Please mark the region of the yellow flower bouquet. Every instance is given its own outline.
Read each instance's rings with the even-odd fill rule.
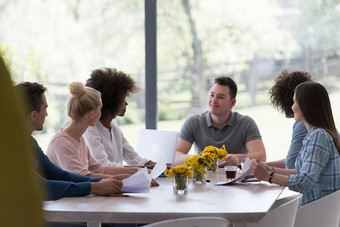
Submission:
[[[206,180],[204,175],[208,173],[207,171],[217,172],[217,160],[226,157],[227,153],[224,146],[220,149],[213,146],[208,146],[201,152],[203,153],[199,156],[200,155],[194,155],[185,159],[185,163],[190,166],[193,170],[193,182],[196,183],[202,183],[204,184]]]
[[[214,162],[214,159],[208,154],[202,154],[201,156],[198,155],[194,155],[185,159],[185,163],[188,165],[190,165],[193,170],[193,182],[195,183],[199,183],[199,182],[204,184],[205,183],[205,179],[204,174],[206,174],[206,167],[207,167],[211,166]]]
[[[192,176],[192,170],[185,164],[181,164],[183,165],[178,165],[170,169],[166,169],[163,173],[169,177],[180,176]]]
[[[222,148],[218,148],[213,146],[208,146],[202,151],[202,155],[210,155],[210,157],[214,159],[214,164],[211,165],[207,167],[208,172],[209,171],[211,171],[214,173],[216,172],[218,167],[217,164],[218,164],[217,161],[222,159],[226,157],[227,156],[227,152],[225,148],[225,145],[223,145]]]
[[[168,170],[167,168],[163,173],[169,177],[173,177],[174,181],[174,193],[178,195],[178,191],[184,191],[184,194],[187,194],[187,188],[188,176],[193,176],[193,173],[189,166],[185,164],[181,164],[183,165],[178,165]]]
[[[225,148],[225,145],[223,145],[222,148],[218,148],[213,146],[209,146],[205,147],[205,148],[202,152],[202,154],[206,154],[206,153],[210,154],[212,158],[216,159],[220,159],[218,160],[225,158],[227,156],[227,152]]]
[[[207,167],[213,164],[214,163],[214,159],[208,154],[202,154],[201,156],[197,155],[194,155],[185,159],[185,163],[190,166],[191,166],[191,168],[198,171],[203,174],[205,174],[207,173],[205,169],[205,167]]]

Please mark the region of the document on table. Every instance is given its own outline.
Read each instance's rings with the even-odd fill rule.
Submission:
[[[227,185],[235,183],[235,182],[243,180],[245,178],[251,174],[252,172],[250,168],[251,160],[247,157],[244,164],[243,165],[243,171],[241,175],[233,180],[225,182],[218,182],[214,185]]]
[[[150,174],[147,168],[146,167],[138,171],[134,174],[127,178],[122,181],[123,185],[121,189],[122,192],[130,192],[135,193],[139,192],[140,193],[145,192],[149,192],[152,179],[154,179],[158,177],[167,167],[165,161],[161,158],[154,167]]]

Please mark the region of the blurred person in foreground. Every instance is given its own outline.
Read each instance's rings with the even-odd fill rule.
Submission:
[[[27,126],[23,108],[24,104],[13,87],[13,85],[10,74],[1,55],[0,58],[0,104],[1,106],[0,117],[0,176],[2,183],[0,190],[0,211],[1,215],[0,222],[0,226],[43,226],[42,201],[42,194],[33,170],[31,142],[28,136]]]
[[[210,89],[208,101],[209,106],[209,110],[201,114],[197,114],[192,116],[187,119],[181,129],[176,150],[176,157],[175,161],[179,162],[185,159],[188,155],[193,143],[195,143],[196,153],[200,155],[206,146],[210,145],[221,148],[224,144],[228,153],[227,157],[220,161],[220,166],[237,164],[236,158],[241,157],[258,158],[262,161],[266,161],[266,153],[260,132],[255,122],[251,117],[239,114],[238,112],[233,112],[232,108],[236,105],[237,86],[235,82],[229,77],[220,77],[215,79],[215,83]]]
[[[310,81],[302,83],[296,87],[293,99],[294,103],[292,109],[294,113],[294,117],[296,121],[302,121],[306,126],[308,133],[304,139],[302,148],[297,157],[295,164],[295,169],[286,169],[275,167],[273,168],[253,158],[251,165],[251,169],[255,177],[259,179],[284,186],[288,186],[289,189],[303,194],[301,205],[305,205],[330,194],[340,189],[340,144],[339,135],[335,126],[332,112],[331,105],[327,91],[321,84]]]
[[[140,90],[135,81],[130,76],[123,72],[112,68],[106,68],[93,70],[90,77],[87,81],[86,86],[97,90],[101,92],[103,105],[101,111],[101,116],[99,121],[93,126],[88,127],[84,135],[85,142],[94,158],[104,166],[124,166],[123,161],[124,161],[130,166],[146,166],[151,168],[156,164],[151,160],[140,157],[124,136],[116,121],[114,120],[117,116],[124,117],[128,103],[127,103],[126,98]]]

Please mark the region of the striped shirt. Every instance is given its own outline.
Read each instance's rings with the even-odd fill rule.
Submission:
[[[306,136],[303,142],[303,146],[298,156],[295,164],[296,174],[288,176],[288,185],[289,189],[299,192],[303,194],[302,201],[302,205],[312,202],[340,189],[340,159],[338,151],[334,143],[332,138],[328,132],[319,128],[312,128]]]

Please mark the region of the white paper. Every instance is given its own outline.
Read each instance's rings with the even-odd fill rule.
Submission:
[[[250,161],[249,157],[247,157],[244,163],[242,168],[243,168],[244,171],[248,171],[250,169],[251,159]]]
[[[147,180],[149,180],[149,174],[147,169],[146,167],[138,171],[134,174],[127,178],[122,181],[123,182],[123,186],[129,186],[138,185],[143,183]],[[150,181],[151,183],[151,178]]]
[[[122,192],[134,192],[134,193],[138,192],[142,193],[145,192],[149,192],[152,179],[154,179],[158,177],[161,173],[163,173],[166,168],[166,164],[164,160],[160,159],[156,164],[150,174],[149,173],[147,168],[146,167],[138,171],[134,174],[127,178],[122,181],[123,185],[121,189]]]
[[[151,181],[152,179],[148,172],[147,168],[145,167],[129,177],[123,180],[123,185],[121,189],[122,192],[148,192],[150,188]]]
[[[245,178],[251,174],[252,172],[250,168],[251,160],[247,157],[244,164],[243,165],[243,171],[241,175],[233,180],[226,182],[218,182],[214,185],[226,185],[231,184],[235,182],[243,180]]]
[[[151,172],[151,175],[153,179],[155,179],[164,172],[164,171],[167,167],[166,163],[163,159],[159,159]]]

